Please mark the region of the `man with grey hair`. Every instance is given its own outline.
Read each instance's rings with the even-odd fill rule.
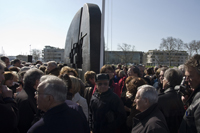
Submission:
[[[24,85],[22,91],[17,95],[16,100],[18,105],[19,111],[19,121],[18,128],[20,132],[21,133],[27,133],[28,129],[30,128],[32,123],[34,119],[34,116],[38,111],[36,103],[36,99],[34,98],[35,94],[34,94],[36,90],[39,83],[40,79],[43,74],[43,72],[42,71],[35,68],[31,68],[33,69],[30,69],[25,73],[23,81],[24,81]]]
[[[47,64],[47,70],[46,68],[47,74],[52,75],[58,76],[60,72],[59,68],[57,67],[57,63],[54,61],[49,61]]]
[[[133,118],[133,124],[132,133],[137,132],[144,133],[148,132],[163,133],[168,133],[169,131],[164,117],[160,110],[157,107],[158,96],[157,93],[156,89],[152,86],[148,85],[143,85],[139,87],[134,101],[135,101],[137,111],[138,110],[142,112],[138,114]]]
[[[0,60],[0,128],[1,132],[6,133],[16,133],[18,132],[17,127],[17,120],[18,114],[17,105],[15,101],[13,100],[12,95],[12,90],[11,90],[5,85],[3,85],[4,79],[5,81],[4,74],[4,69],[6,66],[3,61]]]
[[[44,116],[29,129],[28,133],[57,133],[55,132],[61,133],[65,133],[69,132],[69,133],[73,132],[78,133],[85,133],[84,120],[79,112],[69,107],[65,102],[67,95],[68,88],[67,88],[65,83],[59,78],[55,76],[50,76],[50,75],[43,78],[42,77],[41,83],[38,85],[37,90],[35,94],[35,98],[37,99],[37,107],[43,111],[45,112]]]
[[[166,121],[169,128],[169,131],[173,133],[175,132],[177,133],[179,128],[185,111],[181,100],[181,96],[174,90],[174,88],[176,85],[180,85],[182,78],[182,74],[180,70],[170,68],[166,70],[164,74],[163,84],[164,92],[160,94],[159,95],[158,104],[158,108],[160,109],[164,116]]]

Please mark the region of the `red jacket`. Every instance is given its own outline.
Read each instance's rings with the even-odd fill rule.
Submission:
[[[118,85],[120,88],[120,95],[122,92],[123,88],[125,84],[125,79],[126,81],[127,76],[122,77],[119,81],[118,84]]]

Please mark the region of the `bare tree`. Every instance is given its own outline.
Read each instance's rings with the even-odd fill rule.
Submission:
[[[199,53],[200,49],[200,41],[193,40],[193,41],[189,43],[193,48],[193,50],[197,55]]]
[[[32,49],[31,53],[32,52],[33,59],[36,61],[40,58],[41,54],[41,50],[36,49]]]
[[[118,44],[118,48],[116,48],[120,51],[122,51],[122,54],[116,54],[118,58],[120,58],[123,62],[124,63],[127,65],[127,63],[132,63],[133,61],[133,56],[130,56],[130,53],[134,51],[135,51],[135,46],[133,45],[128,44],[124,43],[122,44]]]
[[[180,39],[171,37],[167,37],[167,39],[162,38],[162,43],[161,41],[160,48],[161,50],[165,50],[167,53],[169,62],[169,66],[171,66],[171,62],[177,60],[173,57],[172,52],[177,51],[178,51],[182,50],[183,46],[183,41]]]
[[[134,45],[130,45],[125,43],[121,44],[122,45],[118,44],[118,50],[123,51],[134,51],[135,50],[135,46]]]
[[[176,39],[176,43],[177,49],[176,47],[177,51],[179,51],[183,50],[184,44],[182,40],[180,39]]]
[[[191,58],[194,52],[193,47],[193,43],[185,43],[184,46],[185,49],[186,47],[188,54],[189,52],[189,58]]]

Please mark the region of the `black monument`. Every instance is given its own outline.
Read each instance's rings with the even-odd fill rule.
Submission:
[[[67,36],[65,44],[65,53],[64,55],[65,63],[69,66],[76,69],[78,73],[80,78],[84,81],[84,73],[89,70],[96,71],[94,72],[99,73],[100,67],[100,45],[101,25],[101,12],[98,6],[94,4],[90,4],[86,3],[76,14],[74,17],[68,30]]]

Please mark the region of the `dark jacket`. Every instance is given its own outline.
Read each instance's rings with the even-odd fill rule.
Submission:
[[[154,104],[151,106],[146,110],[145,111],[138,114],[133,118],[133,124],[132,133],[169,133],[169,131],[164,117],[160,110],[157,108],[157,104]]]
[[[60,70],[59,68],[56,68],[52,70],[47,74],[52,75],[59,76]]]
[[[122,124],[126,120],[126,116],[124,108],[122,103],[119,97],[109,89],[107,89],[109,90],[101,94],[96,91],[93,95],[90,102],[89,114],[89,118],[90,128],[94,133],[112,133],[116,131]]]
[[[159,96],[158,103],[158,107],[163,114],[166,120],[170,133],[177,133],[179,128],[185,111],[184,108],[183,104],[181,100],[181,96],[172,88],[169,88],[165,90],[164,93],[160,94]]]
[[[79,112],[82,118],[85,119],[86,123],[87,121],[87,119],[85,115],[81,106],[74,102],[70,100],[66,100],[65,103],[71,108]],[[89,129],[89,124],[88,126],[88,131]]]
[[[45,113],[43,117],[28,130],[28,133],[89,133],[89,129],[86,121],[83,119],[82,118],[79,112],[74,109],[70,108],[66,103],[64,103],[52,108]]]
[[[27,133],[28,130],[31,126],[34,119],[34,117],[36,114],[38,110],[37,107],[36,103],[36,99],[34,98],[35,94],[34,93],[36,90],[32,87],[28,85],[27,85],[25,86],[24,86],[23,90],[17,95],[16,100],[18,105],[19,111],[19,121],[18,128],[20,132],[21,133]]]
[[[109,82],[109,86],[112,91],[120,97],[121,97],[120,88],[116,82],[115,84],[113,80],[110,80]],[[93,95],[97,89],[95,85],[93,92]]]
[[[9,98],[3,98],[1,94],[0,97],[0,132],[5,133],[18,133],[17,125],[18,121],[18,111],[16,102],[11,98],[7,97]]]
[[[137,116],[135,115],[141,112],[138,110],[136,110],[136,105],[135,105],[131,107],[131,111],[129,116],[127,116],[127,118],[126,123],[129,128],[132,128],[133,122],[133,117]]]
[[[194,133],[198,132],[199,133],[200,131],[200,86],[198,86],[191,95],[188,101],[189,105],[190,105],[187,109],[184,116],[179,130],[180,132],[181,133]]]

